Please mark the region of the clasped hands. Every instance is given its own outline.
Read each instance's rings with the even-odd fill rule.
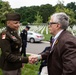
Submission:
[[[38,60],[39,55],[31,55],[27,58],[29,59],[29,63],[32,64],[36,63]]]

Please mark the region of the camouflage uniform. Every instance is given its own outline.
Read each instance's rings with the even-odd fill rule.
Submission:
[[[28,58],[26,57],[21,57],[20,49],[21,45],[21,38],[18,36],[17,31],[15,31],[8,27],[6,27],[6,30],[1,33],[0,36],[0,46],[1,50],[0,57],[0,67],[2,70],[11,71],[9,70],[14,70],[18,69],[22,67],[22,63],[27,63],[28,62]]]

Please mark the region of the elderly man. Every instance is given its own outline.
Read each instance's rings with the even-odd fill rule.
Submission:
[[[3,75],[21,75],[21,71],[22,63],[28,63],[26,62],[30,61],[30,56],[29,58],[27,57],[21,57],[20,49],[21,45],[21,38],[19,37],[17,31],[18,33],[18,29],[20,25],[20,15],[17,13],[10,13],[6,14],[6,28],[0,35],[0,51],[1,49],[0,54],[0,68],[2,69]]]
[[[47,59],[48,63],[47,65],[48,71],[48,75],[76,75],[76,38],[68,31],[67,30],[67,29],[69,25],[69,18],[65,13],[59,12],[61,13],[56,13],[52,15],[49,23],[49,28],[50,32],[54,38],[54,43],[53,41],[52,47],[50,52],[35,56],[30,56],[32,57],[31,61],[32,59],[32,63],[33,63],[39,59]]]

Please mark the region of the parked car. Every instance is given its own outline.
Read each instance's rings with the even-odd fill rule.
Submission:
[[[37,42],[41,42],[44,38],[43,34],[37,33],[32,31],[28,31],[27,40],[28,41],[32,43]]]

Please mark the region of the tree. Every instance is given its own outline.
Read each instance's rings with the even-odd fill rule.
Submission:
[[[16,9],[14,9],[15,11],[20,13],[21,17],[21,22],[24,22],[25,21],[29,23],[33,23],[35,20],[35,16],[39,8],[39,6],[35,6],[27,7],[26,6]]]
[[[74,17],[76,21],[76,2],[70,2],[72,3],[68,3],[66,6],[67,8],[73,10],[74,14]],[[75,23],[76,23],[76,22],[75,22]]]
[[[72,9],[75,13],[76,11],[76,3],[74,2],[70,2],[72,3],[69,3],[65,6],[70,9]]]
[[[55,10],[53,6],[49,4],[45,4],[47,5],[41,5],[39,10],[40,14],[41,15],[43,19],[43,23],[46,23],[48,21],[48,17],[55,12]]]
[[[10,8],[10,6],[8,2],[5,2],[0,0],[0,27],[3,27],[4,26],[5,18],[5,14],[9,12],[14,12],[12,8]]]
[[[62,2],[60,2],[55,6],[56,8],[56,12],[65,12],[68,16],[69,14],[70,20],[70,26],[72,27],[76,22],[75,15],[72,9],[69,9],[64,6]]]
[[[36,21],[33,23],[39,23],[37,24],[42,23],[43,20],[41,15],[40,15],[38,11],[37,14],[35,17]]]

